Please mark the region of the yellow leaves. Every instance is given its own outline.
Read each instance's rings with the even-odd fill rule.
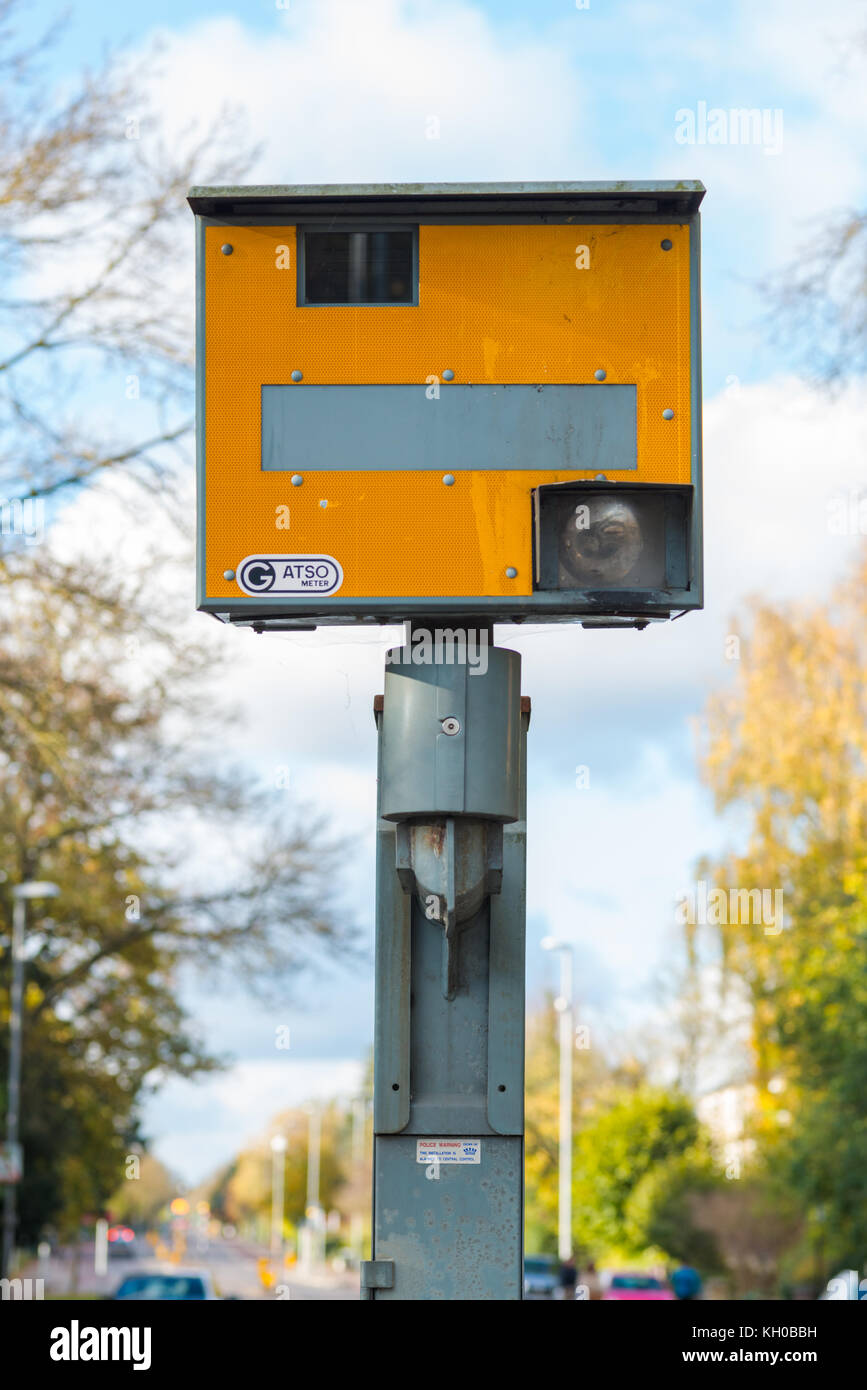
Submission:
[[[826,605],[791,604],[777,609],[755,602],[750,613],[749,659],[739,662],[734,689],[712,697],[706,712],[702,770],[720,808],[739,806],[748,813],[751,859],[761,861],[778,880],[789,855],[797,859],[808,841],[859,850],[867,839],[867,644],[863,636],[863,594],[860,619],[834,601]],[[867,573],[867,559],[860,566]]]
[[[37,1007],[42,1001],[44,997],[44,992],[32,981],[27,981],[24,993],[24,1002],[25,1012]]]

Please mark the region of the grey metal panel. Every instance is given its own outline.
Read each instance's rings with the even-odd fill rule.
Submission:
[[[455,814],[515,821],[519,813],[517,798],[519,745],[520,654],[490,645],[486,648],[487,672],[475,675],[469,665],[411,664],[408,648],[392,650],[386,672],[381,744],[381,815],[392,820]],[[443,733],[441,720],[452,715],[461,719],[461,731],[453,737]]]
[[[361,1262],[360,1281],[362,1291],[367,1290],[393,1288],[394,1278],[393,1260],[369,1260]]]
[[[617,224],[625,226],[644,225],[658,226],[685,225],[691,220],[682,210],[660,209],[650,201],[631,207],[608,207],[603,201],[592,207],[583,205],[579,208],[568,203],[493,203],[477,200],[467,205],[436,203],[403,205],[398,209],[387,204],[345,204],[338,211],[330,204],[304,203],[286,207],[275,205],[275,210],[269,211],[251,204],[245,211],[223,216],[199,216],[205,227],[285,227],[295,225],[318,228],[351,222],[360,229],[386,228],[404,224],[414,215],[419,226],[588,226]]]
[[[461,203],[542,201],[552,204],[565,201],[577,203],[608,203],[615,207],[626,202],[655,204],[688,214],[696,210],[706,190],[699,180],[662,181],[623,180],[615,181],[522,182],[502,183],[439,183],[227,186],[201,186],[192,188],[188,195],[189,204],[197,215],[230,214],[243,207],[293,204],[348,203],[357,206],[367,203],[400,204],[451,202]]]
[[[466,763],[466,801],[471,812],[485,806],[489,787],[502,789],[497,801],[502,810],[508,810],[508,820],[516,819],[520,814],[521,717],[520,711],[521,654],[509,649],[489,645],[487,649],[488,673],[485,677],[471,674],[467,676],[467,727],[472,733],[474,754]]]
[[[439,1178],[428,1179],[426,1165],[416,1162],[416,1138],[409,1136],[384,1136],[375,1138],[374,1187],[374,1257],[394,1260],[394,1287],[374,1290],[374,1299],[438,1301],[457,1300],[518,1300],[522,1299],[523,1231],[523,1141],[521,1137],[482,1137],[480,1164],[439,1165]]]
[[[503,880],[501,892],[490,899],[489,997],[488,1012],[487,1115],[491,1126],[497,1133],[522,1135],[524,1131],[525,964],[526,882],[526,741],[529,716],[521,714],[520,790],[521,820],[503,828]]]
[[[443,928],[438,922],[427,920],[416,899],[412,899],[412,1003],[410,1065],[412,1096],[407,1132],[413,1135],[450,1137],[492,1134],[487,1118],[488,939],[488,911],[484,907],[473,920],[459,928],[456,946],[458,986],[454,1000],[445,999],[442,987]]]
[[[333,598],[318,603],[307,599],[240,599],[212,598],[200,604],[200,610],[222,616],[224,621],[237,621],[267,629],[271,617],[285,623],[296,617],[301,627],[360,623],[374,628],[377,624],[400,625],[407,619],[449,621],[499,623],[528,621],[559,622],[580,621],[588,615],[619,613],[646,617],[666,616],[675,609],[700,607],[694,587],[688,590],[600,591],[537,591],[528,596],[512,597],[369,597],[350,599]]]
[[[411,900],[402,890],[395,871],[395,826],[381,819],[378,824],[377,849],[377,941],[375,968],[375,1053],[377,1064],[374,1094],[374,1131],[392,1134],[406,1127],[410,1110],[410,983],[411,943],[410,926]]]
[[[637,466],[637,391],[635,385],[520,384],[441,384],[438,399],[429,399],[426,384],[352,385],[306,385],[272,384],[262,386],[261,423],[262,468],[266,471],[308,472],[326,469],[346,471],[419,470],[635,470]]]
[[[465,791],[467,752],[467,668],[455,672],[456,678],[445,687],[437,685],[433,691],[435,702],[427,738],[423,737],[426,731],[423,725],[419,729],[424,754],[430,748],[433,753],[432,805],[438,803],[450,806],[457,810],[463,810],[467,803]],[[442,733],[442,721],[455,717],[461,723],[461,733],[453,737]]]

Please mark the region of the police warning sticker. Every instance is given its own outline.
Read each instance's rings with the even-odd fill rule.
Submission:
[[[434,1163],[446,1163],[479,1164],[481,1160],[481,1141],[477,1139],[417,1139],[417,1163],[429,1164]]]
[[[339,563],[331,557],[318,555],[259,555],[245,558],[237,568],[237,582],[242,592],[249,596],[267,595],[301,595],[312,594],[325,595],[336,592],[343,584],[343,571]]]

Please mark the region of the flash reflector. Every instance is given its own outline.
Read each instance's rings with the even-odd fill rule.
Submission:
[[[625,485],[606,483],[566,483],[538,487],[534,493],[534,585],[537,591],[561,593],[575,614],[602,617],[668,617],[673,608],[698,607],[701,601],[691,566],[692,543],[693,489],[691,485]]]

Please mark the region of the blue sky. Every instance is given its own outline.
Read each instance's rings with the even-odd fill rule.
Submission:
[[[733,830],[717,818],[696,773],[693,726],[709,694],[733,675],[723,651],[730,617],[750,592],[821,598],[847,565],[857,538],[828,535],[824,514],[829,495],[861,484],[865,411],[854,392],[833,403],[813,395],[791,375],[795,356],[766,340],[755,283],[788,260],[824,214],[864,202],[865,83],[846,46],[864,19],[861,6],[841,0],[714,4],[592,0],[586,10],[567,0],[427,4],[385,0],[301,0],[218,9],[195,0],[117,8],[87,0],[76,4],[48,62],[58,83],[122,40],[143,51],[158,37],[163,48],[152,92],[168,137],[230,105],[242,110],[251,140],[263,147],[250,182],[701,178],[709,190],[703,206],[704,334],[707,607],[704,612],[647,632],[499,631],[498,639],[524,653],[524,690],[531,696],[528,975],[531,997],[555,981],[555,965],[538,947],[549,931],[575,941],[580,995],[591,1020],[614,1040],[636,1030],[653,1006],[651,980],[676,969],[678,947],[672,904],[691,881],[696,856],[720,848]],[[345,886],[369,932],[372,926],[375,737],[370,702],[381,686],[384,642],[366,634],[255,638],[247,632],[217,634],[229,671],[224,692],[241,704],[230,751],[268,781],[281,764],[292,767],[292,793],[335,809],[338,824],[360,837]],[[191,982],[189,999],[213,1046],[239,1059],[232,1071],[199,1087],[173,1082],[149,1107],[147,1120],[160,1154],[193,1179],[262,1127],[282,1104],[349,1089],[372,1036],[372,979],[331,969],[273,1016],[240,997],[215,997]],[[781,112],[782,146],[678,144],[676,114],[700,105]],[[292,1051],[274,1053],[274,1027],[290,1024]],[[70,509],[75,522],[105,501],[83,498]],[[590,788],[575,788],[577,765],[590,767]],[[28,25],[52,15],[45,4],[31,9]],[[438,139],[425,136],[431,115],[441,122]]]
[[[75,6],[48,62],[58,78],[79,64],[96,64],[107,47],[125,43],[142,51],[158,36],[169,49],[170,84],[186,88],[185,113],[207,119],[224,101],[251,108],[251,125],[266,147],[255,176],[270,180],[420,178],[702,177],[709,187],[704,235],[707,335],[705,363],[708,390],[721,389],[730,375],[748,382],[780,366],[762,342],[752,284],[808,235],[813,216],[854,191],[859,104],[845,97],[859,71],[846,50],[860,17],[854,0],[808,3],[646,3],[642,0],[592,0],[585,10],[568,0],[436,5],[397,0],[301,0],[227,8],[191,2],[115,8],[90,0]],[[677,144],[675,114],[701,102],[709,108],[753,108],[782,113],[784,141],[777,155],[756,149]],[[486,68],[476,100],[468,89],[475,59]],[[436,141],[424,138],[424,119],[439,114],[442,132]],[[498,77],[516,82],[503,101],[489,99]],[[28,26],[36,30],[51,11],[44,4],[33,8]],[[361,23],[372,39],[367,50],[354,39]],[[306,118],[325,114],[325,129],[318,134]]]

